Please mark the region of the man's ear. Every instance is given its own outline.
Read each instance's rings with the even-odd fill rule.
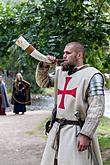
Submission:
[[[81,52],[80,51],[77,55],[78,59],[79,58],[83,57],[83,53]]]
[[[81,56],[81,52],[80,52],[77,54],[77,58],[80,58]]]

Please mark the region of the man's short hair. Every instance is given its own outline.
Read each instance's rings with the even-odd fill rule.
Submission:
[[[65,46],[70,46],[71,44],[74,48],[74,50],[76,53],[81,52],[82,52],[84,56],[84,47],[81,43],[77,42],[71,42],[69,43]]]

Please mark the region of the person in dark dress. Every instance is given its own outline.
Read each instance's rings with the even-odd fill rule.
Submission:
[[[6,87],[5,82],[3,80],[1,74],[0,77],[0,115],[6,115],[6,108],[9,107],[9,101],[8,100]]]
[[[26,81],[24,80],[22,75],[20,74],[22,73],[17,73],[16,76],[16,78],[13,84],[12,96],[11,101],[11,102],[14,106],[13,113],[18,114],[19,114],[20,111],[22,113],[23,115],[25,111],[26,113],[26,105],[30,105],[31,104],[30,91],[30,84]]]

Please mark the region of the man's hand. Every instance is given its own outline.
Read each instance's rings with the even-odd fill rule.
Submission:
[[[56,57],[49,55],[47,55],[45,59],[45,62],[41,62],[40,66],[48,67],[52,64],[55,64],[56,62]]]
[[[78,139],[78,151],[83,151],[87,149],[90,144],[90,138],[85,135],[79,134]]]
[[[56,57],[49,55],[46,56],[46,57],[51,63],[55,63],[56,61]]]

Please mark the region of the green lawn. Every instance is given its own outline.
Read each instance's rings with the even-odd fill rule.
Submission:
[[[104,151],[107,149],[110,149],[110,118],[104,117],[103,117],[99,125],[97,130],[99,142],[101,151],[103,152]],[[110,155],[109,157],[105,162],[104,160],[104,165],[110,165]]]
[[[108,160],[104,162],[104,165],[110,165],[110,159],[108,159]]]
[[[110,147],[110,118],[104,117],[103,117],[99,125],[97,130],[99,141],[100,147],[102,152],[103,151],[106,149],[109,149]]]

